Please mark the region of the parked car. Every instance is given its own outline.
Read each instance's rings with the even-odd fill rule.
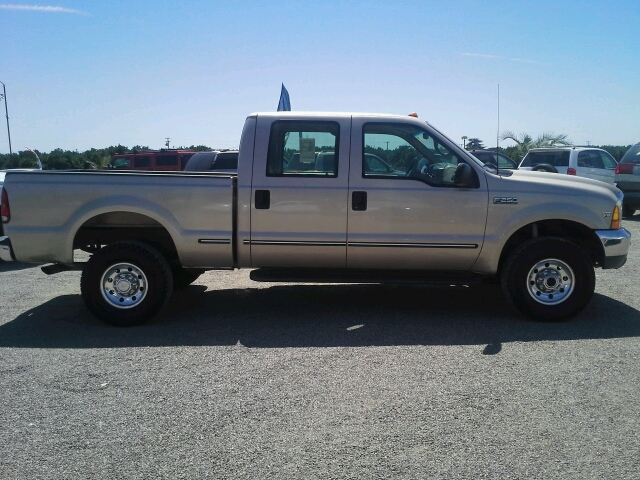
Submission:
[[[486,165],[492,166],[490,165],[496,166],[500,169],[508,169],[510,170],[517,169],[518,163],[509,157],[503,154],[492,150],[480,149],[475,150],[470,150],[469,152]]]
[[[625,154],[616,168],[615,173],[615,181],[618,188],[624,192],[623,209],[623,216],[629,217],[635,214],[636,210],[640,209],[640,142],[630,148]]]
[[[184,169],[189,159],[196,153],[190,150],[170,149],[162,149],[157,151],[153,150],[142,152],[123,154],[117,154],[112,157],[111,161],[107,166],[108,169],[128,170],[167,171],[180,171]]]
[[[530,150],[523,159],[518,167],[519,170],[530,170],[565,174],[594,179],[613,185],[615,181],[616,160],[606,151],[598,148],[566,146],[567,147],[534,148]]]
[[[234,150],[230,151],[199,152],[193,155],[189,160],[184,169],[186,171],[209,171],[232,172],[236,172],[238,164],[238,150]]]

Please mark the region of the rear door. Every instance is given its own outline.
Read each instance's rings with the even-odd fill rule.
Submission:
[[[469,270],[478,256],[483,242],[487,215],[487,188],[485,176],[479,175],[473,166],[476,184],[475,188],[459,188],[453,185],[453,176],[460,162],[472,163],[454,151],[451,144],[421,124],[399,121],[391,123],[380,120],[354,117],[351,144],[351,162],[349,192],[347,265],[351,268],[364,268],[446,270]],[[373,168],[369,155],[374,155],[391,168],[387,171]]]
[[[251,245],[251,259],[253,267],[307,267],[344,268],[346,264],[347,204],[351,116],[344,115],[329,121],[319,116],[317,120],[307,117],[285,116],[286,120],[267,115],[258,115],[257,123],[253,170],[251,212],[251,239],[244,242]]]

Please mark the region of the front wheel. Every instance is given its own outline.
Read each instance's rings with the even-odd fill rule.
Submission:
[[[503,291],[508,300],[524,315],[539,321],[559,321],[574,316],[586,307],[593,295],[595,288],[595,274],[592,264],[585,252],[572,242],[557,237],[544,237],[531,240],[522,244],[509,256],[502,270],[501,281]]]
[[[83,270],[81,278],[81,291],[83,300],[90,311],[99,319],[110,324],[123,327],[139,325],[151,318],[167,303],[172,291],[172,275],[170,266],[162,255],[155,249],[145,244],[137,242],[119,242],[104,247],[92,256]]]

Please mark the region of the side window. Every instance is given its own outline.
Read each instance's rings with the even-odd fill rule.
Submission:
[[[130,166],[130,159],[125,157],[121,157],[113,160],[113,168],[129,168]]]
[[[599,152],[594,150],[595,151],[590,151],[588,152],[589,158],[589,167],[594,168],[600,169],[604,169],[604,165],[602,160],[599,154]]]
[[[335,122],[291,121],[277,121],[272,124],[268,149],[267,166],[267,176],[304,176],[337,177],[339,150],[339,124]]]
[[[367,123],[363,129],[363,177],[419,180],[434,186],[454,187],[454,177],[458,164],[464,161],[445,145],[441,143],[438,138],[414,125]]]
[[[599,154],[603,164],[604,168],[608,170],[615,170],[617,164],[611,155],[606,152],[605,152],[600,151]]]
[[[511,169],[516,169],[517,165],[513,160],[506,156],[502,154],[498,154],[499,166],[500,168]]]
[[[232,154],[227,154],[223,153],[217,155],[214,163],[211,168],[215,169],[224,170],[237,169],[238,157],[238,153]]]
[[[592,165],[591,156],[589,151],[581,151],[578,155],[577,167],[592,167]]]
[[[151,167],[151,157],[147,156],[138,156],[134,157],[134,166],[137,168],[147,168]]]
[[[160,156],[156,156],[156,166],[161,167],[177,166],[178,164],[178,156],[176,155],[158,155]]]

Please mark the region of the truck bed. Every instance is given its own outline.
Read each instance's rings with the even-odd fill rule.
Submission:
[[[63,171],[10,172],[6,176],[5,183],[12,209],[12,219],[5,227],[5,233],[15,240],[14,252],[17,260],[27,262],[56,262],[69,264],[73,262],[73,250],[89,240],[88,232],[100,232],[106,236],[117,228],[164,229],[174,244],[181,264],[186,267],[233,267],[234,190],[237,176],[233,173],[112,171],[75,170]],[[93,241],[100,241],[99,234]]]

